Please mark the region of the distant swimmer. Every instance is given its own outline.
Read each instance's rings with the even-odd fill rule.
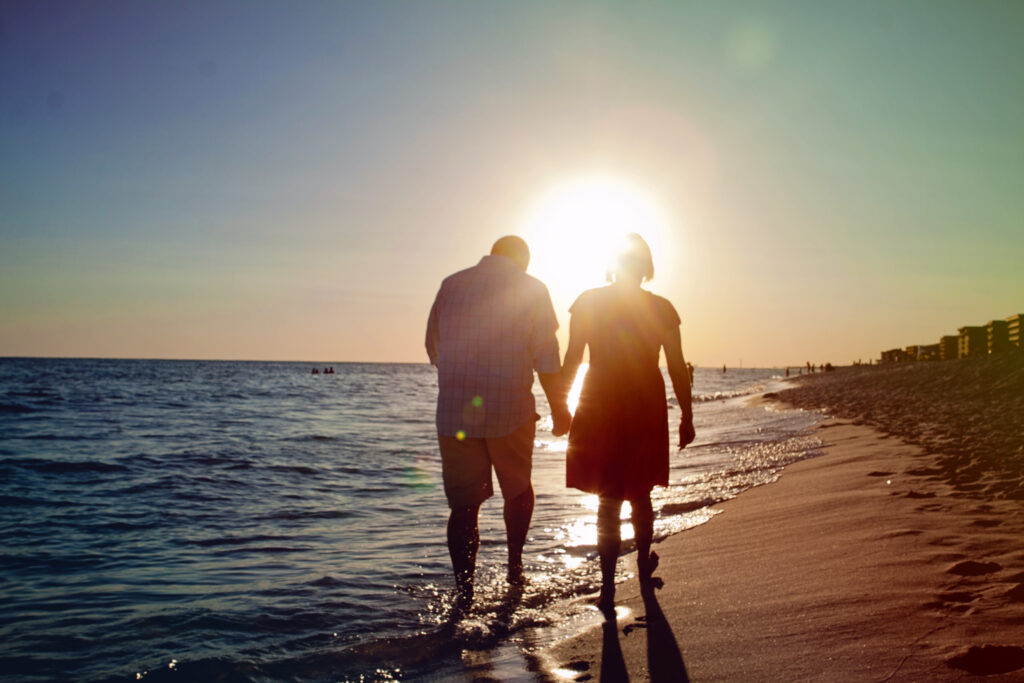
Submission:
[[[725,373],[727,372],[727,369],[725,364],[723,364],[722,372]]]
[[[316,374],[320,374],[320,372],[318,368],[313,368],[311,374],[318,375]]]

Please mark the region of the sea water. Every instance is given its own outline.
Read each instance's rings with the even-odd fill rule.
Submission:
[[[271,681],[540,679],[521,636],[564,621],[566,603],[598,588],[594,497],[564,487],[565,438],[553,438],[544,394],[535,386],[541,416],[534,455],[535,514],[525,552],[527,587],[511,593],[504,580],[505,547],[500,495],[482,506],[476,602],[472,612],[453,619],[451,570],[444,538],[447,513],[433,423],[437,372],[428,365],[56,359],[0,359],[0,676],[5,680],[192,680]],[[696,442],[671,458],[670,486],[653,492],[657,539],[710,519],[710,506],[775,478],[785,464],[816,454],[819,443],[807,430],[819,418],[811,412],[769,410],[746,400],[779,380],[777,369],[697,369],[694,383]],[[678,425],[678,407],[670,397],[670,429]],[[624,552],[632,529],[624,524]]]

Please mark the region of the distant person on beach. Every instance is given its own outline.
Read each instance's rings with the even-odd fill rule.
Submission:
[[[447,537],[460,605],[469,605],[473,596],[473,580],[479,542],[478,516],[481,503],[493,495],[492,467],[497,476],[503,497],[508,551],[507,581],[515,586],[524,583],[522,553],[534,507],[534,493],[531,481],[532,457],[537,416],[532,388],[535,370],[551,407],[555,436],[567,433],[571,419],[562,390],[558,342],[555,334],[558,324],[546,286],[526,273],[530,255],[527,243],[517,236],[504,236],[495,242],[490,253],[477,264],[444,279],[429,315],[425,345],[431,363],[438,368],[438,395],[436,420],[445,491],[450,509]]]
[[[620,513],[623,500],[630,501],[641,587],[650,588],[659,557],[651,551],[654,515],[649,494],[654,486],[668,486],[669,460],[668,412],[664,382],[659,365],[660,351],[664,348],[673,389],[682,413],[678,429],[680,449],[694,440],[690,377],[683,356],[678,314],[670,302],[641,288],[642,282],[652,279],[654,271],[650,248],[639,235],[630,234],[609,276],[610,286],[585,291],[571,307],[570,336],[563,369],[565,386],[571,386],[581,363],[585,346],[589,346],[590,362],[576,413],[571,423],[567,455],[567,486],[599,495],[598,540],[602,579],[599,607],[608,616],[614,614],[614,573],[620,546]]]

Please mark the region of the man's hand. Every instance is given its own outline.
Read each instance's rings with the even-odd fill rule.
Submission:
[[[679,441],[678,448],[681,450],[694,441],[695,437],[695,432],[692,420],[692,415],[689,419],[684,416],[681,420],[679,428]]]
[[[552,406],[552,417],[553,423],[552,434],[557,437],[568,433],[571,425],[572,417],[566,405],[562,404],[557,406]]]

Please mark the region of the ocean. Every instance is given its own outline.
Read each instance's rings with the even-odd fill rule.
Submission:
[[[483,505],[475,608],[462,619],[452,620],[452,582],[445,540],[446,509],[433,423],[437,372],[427,364],[377,364],[0,358],[0,679],[14,681],[243,681],[546,680],[537,654],[555,633],[596,617],[579,598],[598,589],[594,497],[564,487],[565,438],[552,437],[546,401],[535,383],[540,421],[534,455],[535,512],[525,556],[527,588],[512,592],[504,582],[505,549],[500,494]],[[817,454],[820,444],[810,431],[820,415],[748,405],[748,398],[778,386],[780,370],[697,368],[694,387],[697,441],[671,458],[670,487],[655,490],[656,540],[706,521],[714,514],[708,507],[775,478],[786,464]],[[622,577],[635,571],[633,560],[618,563]],[[671,398],[670,425],[677,424],[678,408]],[[624,524],[624,552],[632,528]],[[334,374],[311,374],[331,365]]]

